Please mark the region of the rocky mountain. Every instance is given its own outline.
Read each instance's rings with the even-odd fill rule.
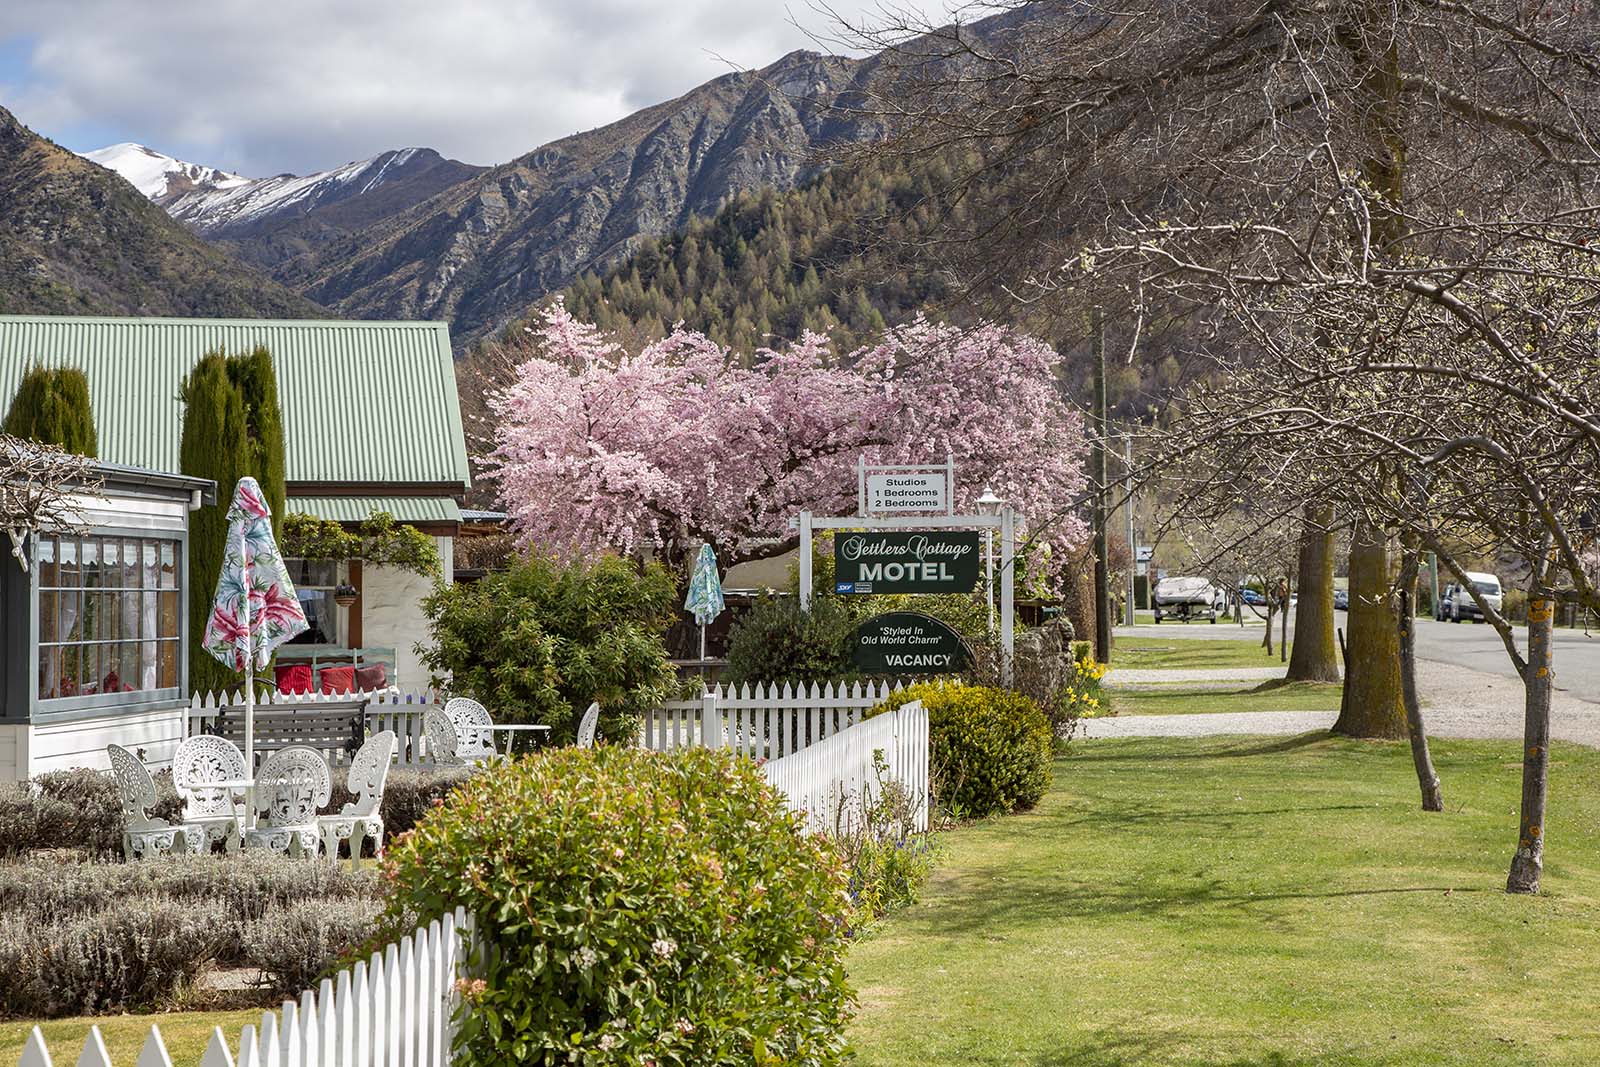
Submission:
[[[177,218],[208,239],[221,244],[251,265],[270,271],[333,240],[402,211],[486,169],[451,160],[428,148],[397,149],[307,176],[286,174],[265,178],[247,178],[173,159],[140,145],[118,145],[84,154],[86,158],[116,171]]]
[[[761,70],[727,75],[605,127],[556,141],[453,186],[422,203],[273,269],[276,277],[318,302],[353,317],[446,318],[459,345],[496,328],[585,271],[602,269],[626,255],[641,239],[671,232],[695,215],[712,213],[742,191],[764,187],[789,188],[816,173],[815,153],[828,143],[867,136],[867,130],[832,105],[860,84],[867,62],[798,51]]]
[[[0,107],[0,311],[11,313],[51,313],[270,317],[327,317],[328,312],[245,266],[192,233],[117,174],[77,156],[30,131],[8,111]],[[228,181],[205,168],[172,172],[167,163],[152,159],[145,180],[150,188],[163,173],[168,186],[203,180]]]

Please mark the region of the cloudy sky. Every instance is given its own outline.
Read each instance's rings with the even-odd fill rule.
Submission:
[[[796,48],[817,48],[809,33],[829,35],[830,19],[803,0],[211,0],[0,0],[0,103],[27,125],[77,152],[131,140],[189,160],[256,176],[320,170],[391,148],[427,145],[468,163],[501,163],[555,138],[606,123],[736,68],[757,68]],[[829,6],[849,19],[878,10],[878,0],[831,0]],[[898,0],[897,4],[936,14],[948,9],[941,0]]]

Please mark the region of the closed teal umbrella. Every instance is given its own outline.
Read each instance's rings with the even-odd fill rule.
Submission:
[[[705,661],[705,627],[721,613],[725,607],[716,558],[713,550],[709,544],[703,544],[691,573],[688,590],[683,607],[694,615],[701,628],[700,659]]]

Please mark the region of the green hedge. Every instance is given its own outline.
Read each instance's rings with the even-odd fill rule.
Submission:
[[[426,920],[461,905],[475,914],[484,949],[475,955],[455,1063],[474,1065],[582,1063],[594,1067],[648,1063],[708,1066],[761,1063],[826,1065],[844,1062],[843,1028],[850,1002],[842,962],[850,904],[840,859],[826,838],[806,835],[751,762],[714,749],[667,754],[604,746],[552,750],[486,770],[458,788],[389,853],[392,910]]]
[[[1054,748],[1051,726],[1036,702],[1006,689],[959,684],[919,684],[899,691],[867,713],[869,717],[920,699],[929,713],[931,777],[936,801],[956,818],[977,818],[1029,809],[1039,801],[1049,785]]]

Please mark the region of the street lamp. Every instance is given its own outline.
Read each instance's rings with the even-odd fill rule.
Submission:
[[[995,620],[993,581],[992,541],[993,528],[985,525],[984,531],[985,547],[986,593],[988,616],[988,630],[993,633]],[[1005,503],[990,487],[986,486],[983,493],[975,502],[980,514],[987,516],[997,515]]]

